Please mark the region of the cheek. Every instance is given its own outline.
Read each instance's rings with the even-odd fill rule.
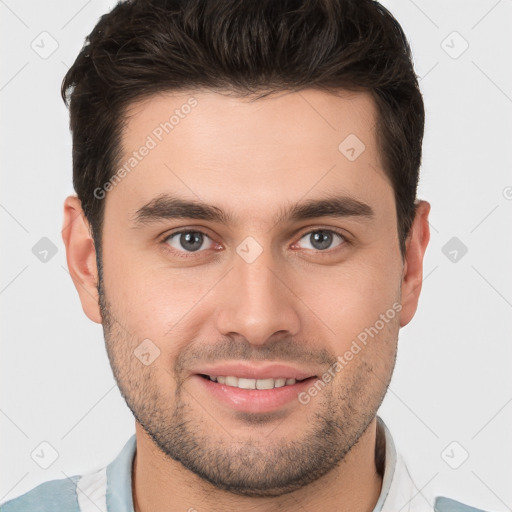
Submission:
[[[142,340],[148,338],[154,341],[163,348],[163,341],[170,338],[182,339],[201,299],[209,289],[213,287],[221,275],[220,270],[201,271],[199,267],[178,269],[166,267],[161,261],[150,261],[132,252],[129,258],[124,255],[122,251],[105,251],[104,266],[104,280],[107,297],[118,317],[134,335]]]
[[[335,341],[337,354],[345,350],[359,334],[364,340],[364,333],[378,322],[377,327],[379,331],[383,331],[379,336],[389,335],[389,328],[398,321],[400,276],[396,261],[387,260],[383,257],[364,263],[360,261],[340,266],[336,270],[333,266],[328,270],[324,269],[316,273],[314,289],[301,288],[299,294],[311,309],[329,329]],[[381,314],[385,316],[385,328],[382,327]]]

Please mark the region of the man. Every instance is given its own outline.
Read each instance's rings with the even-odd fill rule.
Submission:
[[[63,82],[63,97],[69,102],[73,137],[73,173],[76,195],[65,199],[63,238],[70,272],[88,318],[103,325],[107,351],[116,381],[136,420],[136,433],[107,468],[44,484],[2,506],[1,511],[242,511],[334,510],[339,512],[474,511],[478,510],[442,496],[429,502],[414,484],[383,421],[377,415],[394,369],[399,329],[412,321],[422,285],[422,263],[429,239],[429,202],[416,199],[424,123],[423,104],[403,30],[385,8],[370,0],[255,1],[251,0],[138,0],[121,3],[99,21]]]

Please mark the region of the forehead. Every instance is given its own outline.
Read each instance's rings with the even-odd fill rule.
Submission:
[[[255,211],[272,214],[285,203],[332,194],[351,195],[367,202],[393,200],[392,188],[382,168],[375,132],[376,112],[374,101],[369,93],[345,91],[335,94],[309,89],[299,92],[283,92],[259,99],[237,97],[210,91],[196,91],[158,94],[132,105],[128,110],[122,140],[122,157],[117,167],[127,170],[110,193],[107,203],[121,201],[136,209],[162,193],[170,193],[186,198],[208,202],[253,218]]]

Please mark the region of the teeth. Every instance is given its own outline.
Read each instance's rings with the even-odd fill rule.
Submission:
[[[255,382],[255,387],[260,390],[271,389],[275,388],[275,383],[274,379],[270,378],[266,379],[257,379]]]
[[[237,387],[238,385],[238,378],[233,376],[226,376],[225,379],[225,384],[229,386]]]
[[[277,378],[279,379],[275,379],[275,383],[274,387],[282,387],[286,385],[286,379],[284,378]]]
[[[279,378],[275,379],[271,378],[263,379],[259,379],[239,378],[235,376],[209,376],[210,380],[216,382],[230,386],[245,389],[253,389],[266,390],[295,384],[297,381],[293,378]]]
[[[234,377],[232,378],[238,381],[233,384],[229,384],[227,380],[226,379],[226,384],[231,385],[233,385],[243,389],[256,389],[256,379],[238,378]]]

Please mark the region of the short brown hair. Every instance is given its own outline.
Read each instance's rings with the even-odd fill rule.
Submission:
[[[369,91],[375,100],[378,114],[376,132],[386,174],[393,185],[398,223],[397,227],[402,257],[405,253],[405,242],[414,218],[424,127],[424,106],[412,62],[410,47],[400,25],[387,9],[374,0],[129,0],[120,3],[109,13],[101,17],[63,81],[61,93],[70,110],[70,127],[73,139],[73,185],[92,229],[97,253],[101,250],[101,236],[104,208],[103,201],[92,192],[112,177],[120,158],[124,114],[131,103],[162,91],[187,90],[196,88],[221,89],[243,96],[263,97],[274,92],[315,88],[331,92],[344,89]]]

